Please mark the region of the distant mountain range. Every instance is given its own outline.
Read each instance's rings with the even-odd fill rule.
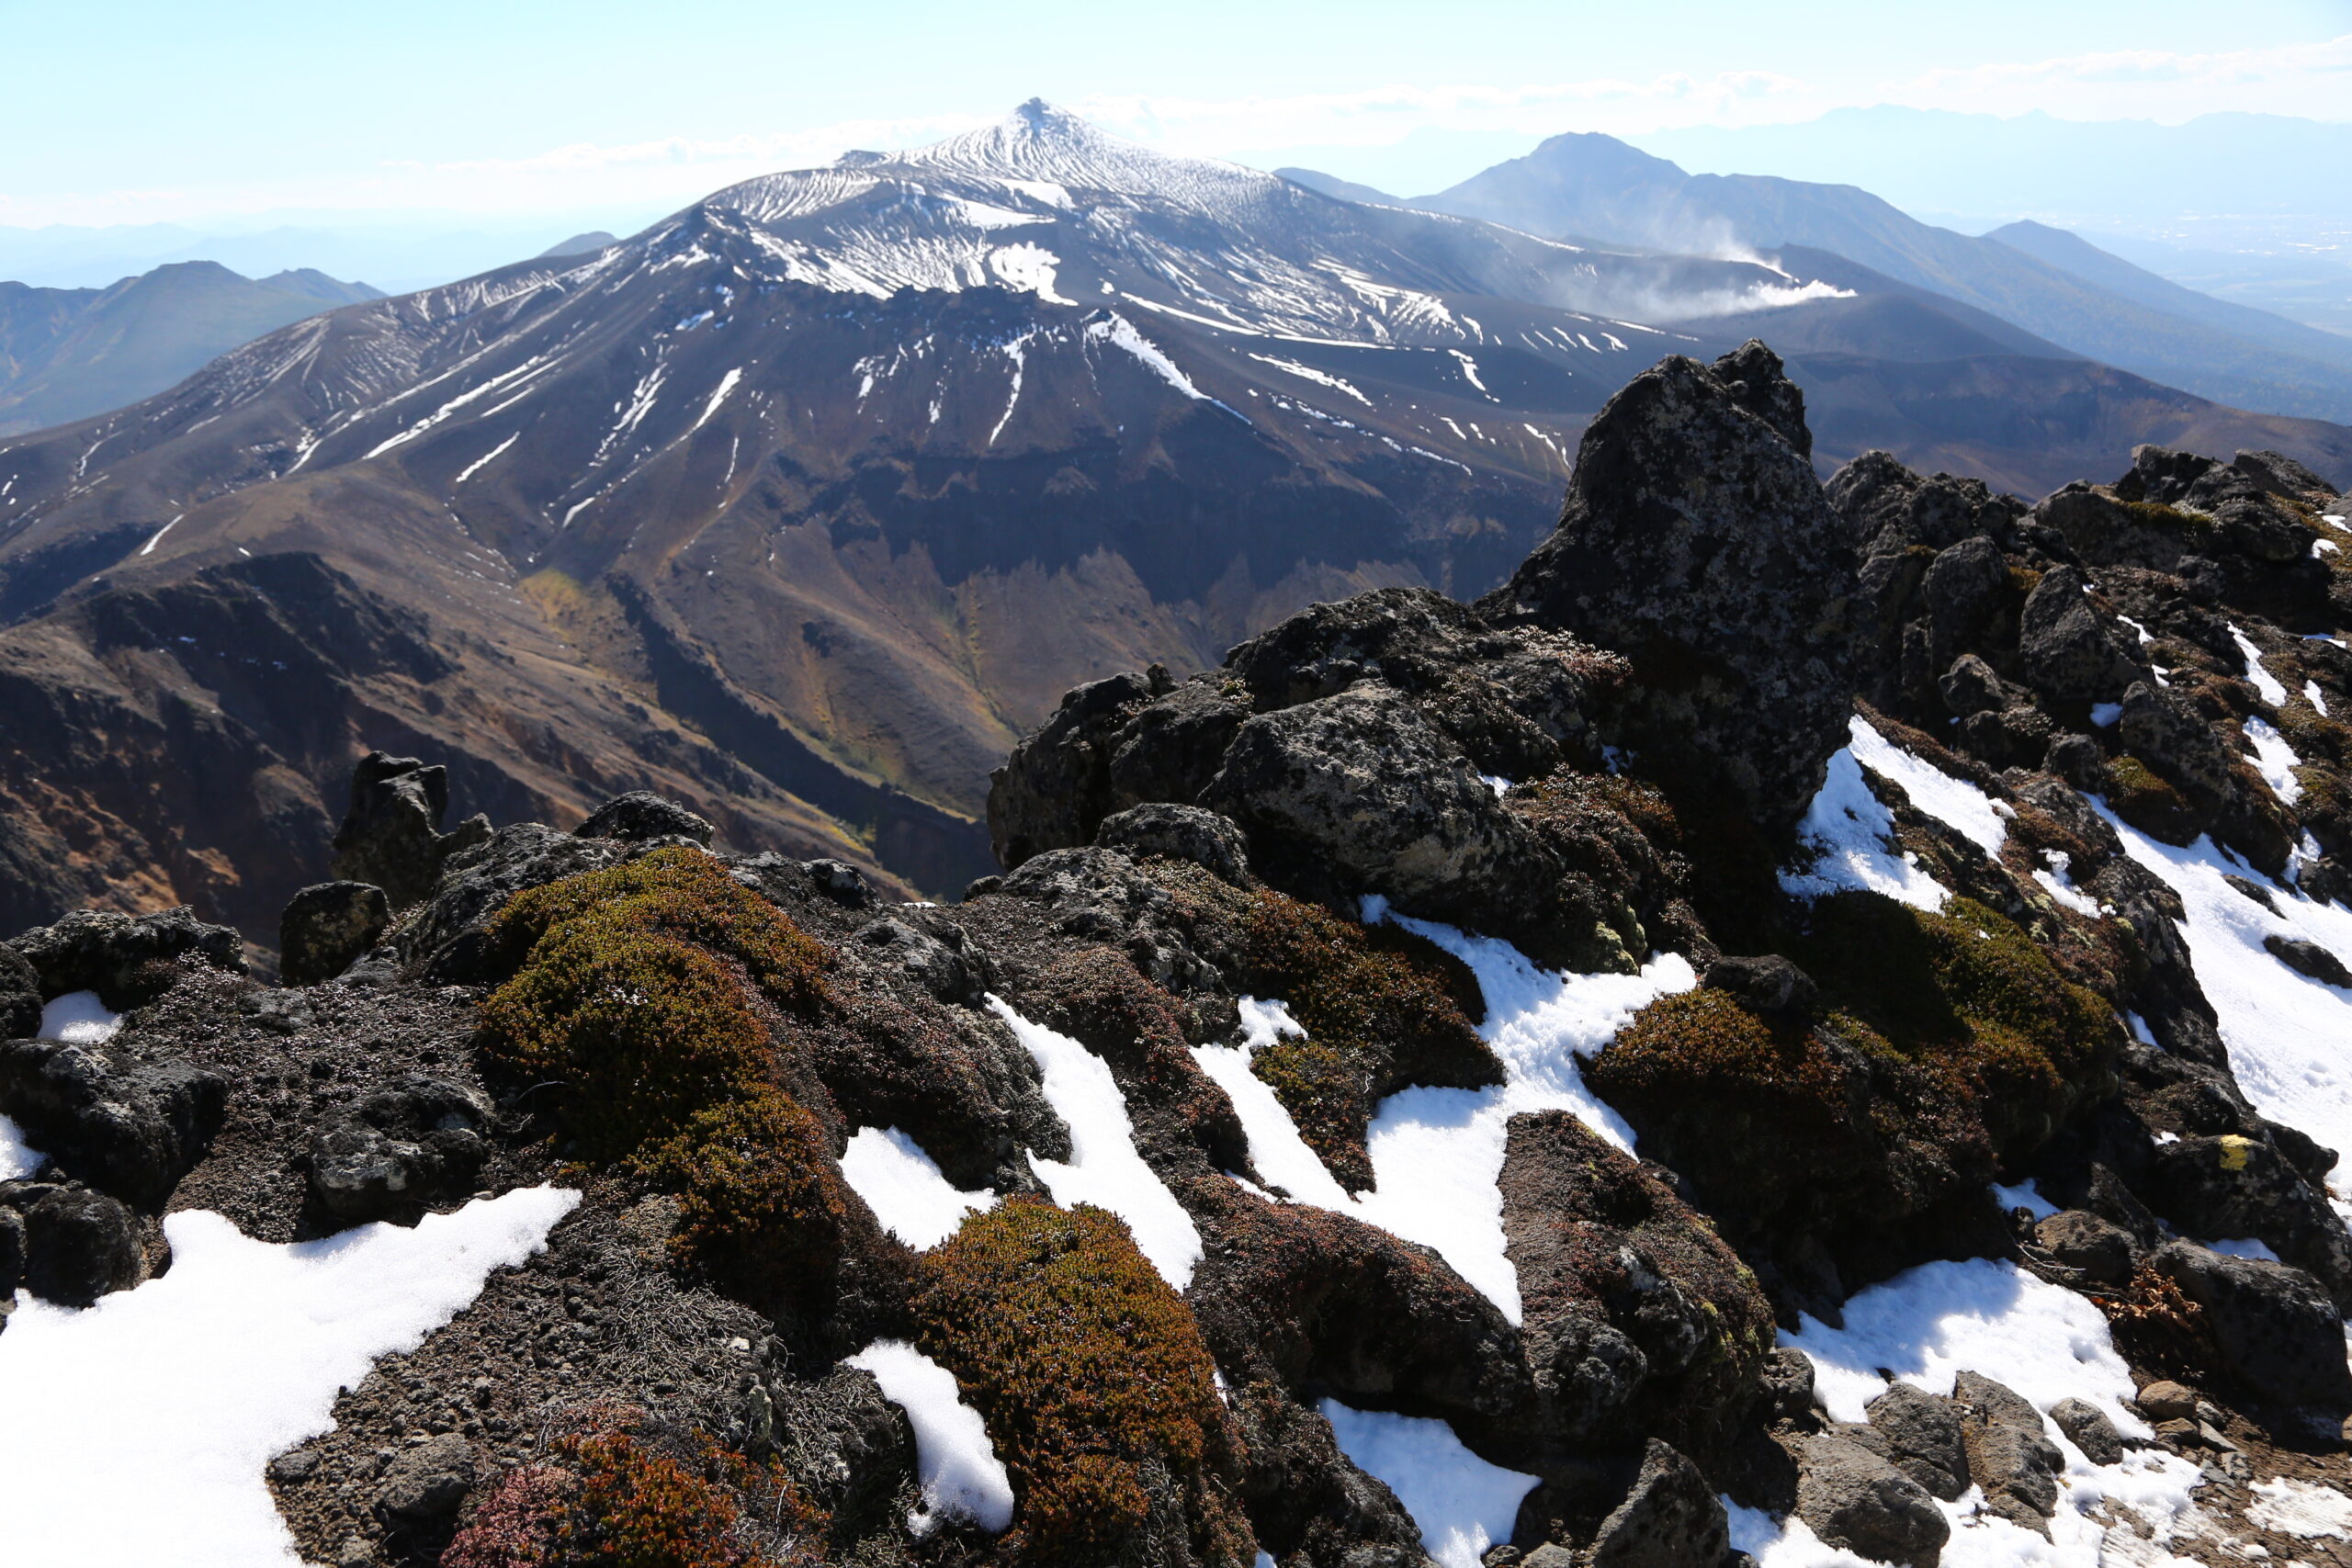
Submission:
[[[1862,188],[1749,175],[1695,175],[1606,135],[1573,134],[1552,138],[1524,157],[1510,161],[1413,205],[1510,225],[1535,233],[1698,253],[1769,252],[1793,245],[1835,254],[1883,275],[1984,310],[2073,351],[2222,402],[2303,417],[2352,422],[2352,341],[2263,311],[2195,294],[2070,236],[2027,224],[1976,237],[1923,223]]]
[[[171,389],[113,413],[0,443],[0,925],[136,884],[266,938],[291,886],[318,873],[354,750],[368,744],[447,760],[460,809],[566,821],[617,789],[654,786],[707,812],[732,843],[839,856],[900,887],[948,891],[993,864],[978,821],[989,768],[1075,683],[1156,661],[1186,671],[1303,604],[1393,582],[1487,589],[1550,527],[1583,425],[1626,379],[1669,351],[1713,355],[1755,334],[1782,347],[1806,389],[1825,467],[1875,446],[2029,491],[2125,467],[2138,441],[2283,449],[2339,479],[2352,476],[2352,430],[2224,406],[2093,358],[2007,313],[1924,282],[1889,224],[1876,262],[1776,239],[1770,260],[1546,238],[1542,181],[1499,171],[1487,197],[1524,193],[1512,222],[1345,199],[1234,165],[1159,155],[1035,102],[995,127],[905,153],[866,153],[729,187],[626,240],[304,320],[224,355]],[[2014,276],[2222,338],[1996,241],[1981,242]],[[1622,148],[1623,212],[1653,211],[1654,161]],[[125,783],[177,766],[205,809]]]
[[[59,424],[119,407],[169,387],[220,355],[278,327],[334,307],[383,297],[365,283],[345,283],[313,270],[286,271],[254,281],[215,263],[198,261],[163,266],[105,288],[61,289],[0,281],[0,435]]]

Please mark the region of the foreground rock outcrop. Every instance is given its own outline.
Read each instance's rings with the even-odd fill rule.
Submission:
[[[74,918],[0,944],[0,1100],[33,1164],[0,1188],[0,1285],[80,1306],[169,1268],[164,1215],[203,1207],[270,1243],[403,1224],[549,1180],[582,1192],[542,1251],[337,1398],[334,1422],[271,1461],[267,1484],[307,1560],[348,1564],[1131,1563],[1418,1568],[1453,1529],[1495,1568],[1731,1568],[1730,1498],[1876,1561],[1928,1568],[1985,1531],[2187,1530],[2177,1517],[2082,1514],[2070,1465],[2178,1466],[2211,1529],[2280,1553],[2312,1549],[2265,1509],[2287,1483],[2352,1485],[2341,1448],[2352,1243],[2327,1196],[2334,1150],[2257,1108],[2233,1067],[2243,985],[2201,977],[2215,948],[2154,844],[2233,845],[2225,895],[2282,919],[2335,896],[2336,703],[2352,703],[2352,666],[2314,631],[2335,602],[2273,535],[2327,527],[2309,476],[2257,453],[2223,464],[2143,452],[2125,482],[2024,504],[1873,456],[1819,483],[1797,390],[1759,344],[1710,366],[1668,359],[1594,420],[1557,535],[1479,606],[1396,588],[1306,611],[1183,682],[1156,669],[1081,686],[996,774],[989,818],[1004,867],[948,905],[898,901],[843,862],[727,852],[703,815],[636,791],[565,832],[534,822],[439,828],[447,799],[422,760],[365,759],[335,871],[288,909],[284,987],[248,976],[235,937],[180,915]],[[1841,1324],[1962,1280],[1982,1310],[2115,1348],[2069,1384],[1978,1350],[1932,1373],[1889,1331],[1839,1360]],[[2247,945],[2292,985],[2329,987],[2330,925],[2310,917],[2307,952]],[[1473,1519],[1421,1483],[1435,1466],[1504,1499]],[[2166,528],[2207,553],[2156,560]]]

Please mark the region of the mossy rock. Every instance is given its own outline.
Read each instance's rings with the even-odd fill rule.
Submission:
[[[1175,1543],[1151,1537],[1170,1528],[1170,1503],[1182,1508],[1182,1550],[1203,1563],[1246,1568],[1256,1546],[1234,1496],[1239,1475],[1238,1440],[1214,1382],[1215,1367],[1190,1311],[1137,1248],[1123,1222],[1090,1205],[1066,1211],[1034,1197],[1016,1197],[967,1221],[954,1237],[921,1259],[912,1306],[922,1348],[953,1371],[967,1399],[980,1412],[1012,1483],[1028,1561],[1083,1564],[1163,1557]]]
[[[763,1087],[742,1098],[706,1109],[690,1119],[679,1134],[640,1162],[646,1172],[682,1192],[680,1224],[672,1244],[681,1260],[704,1268],[740,1295],[759,1303],[830,1294],[852,1208],[848,1191],[825,1134],[812,1115],[779,1090]]]
[[[2132,826],[2167,843],[2185,844],[2192,841],[2201,829],[2197,814],[2178,790],[2135,757],[2125,753],[2109,760],[2107,772],[2111,784],[2110,803],[2119,817]]]

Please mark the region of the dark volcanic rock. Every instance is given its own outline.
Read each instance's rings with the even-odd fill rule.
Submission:
[[[424,1532],[451,1521],[476,1479],[476,1463],[471,1446],[463,1436],[445,1432],[397,1456],[387,1467],[376,1498],[376,1512],[388,1527],[399,1532]]]
[[[43,998],[81,990],[94,990],[109,1009],[120,1011],[150,1002],[178,979],[191,962],[236,974],[245,973],[242,939],[230,928],[205,924],[186,907],[136,918],[110,911],[76,910],[49,926],[27,931],[6,944],[35,971]]]
[[[576,836],[637,841],[664,839],[682,839],[708,848],[717,830],[711,822],[679,804],[647,791],[632,791],[606,802],[573,829]]]
[[[1868,1427],[1847,1434],[1871,1447],[1938,1499],[1949,1502],[1961,1497],[1971,1480],[1960,1415],[1950,1401],[1897,1381],[1867,1404]]]
[[[1772,1342],[1770,1307],[1734,1253],[1654,1172],[1608,1145],[1568,1112],[1547,1112],[1512,1118],[1500,1181],[1507,1247],[1521,1283],[1525,1349],[1546,1432],[1583,1442],[1658,1435],[1704,1459],[1722,1451],[1735,1423],[1758,1401],[1763,1360]]]
[[[340,881],[305,886],[288,904],[280,923],[280,980],[286,986],[307,986],[335,977],[375,944],[390,922],[390,906],[383,889],[366,883]]]
[[[1588,1568],[1717,1568],[1729,1551],[1727,1520],[1723,1505],[1690,1460],[1655,1438],[1648,1442],[1640,1472],[1623,1502],[1603,1519],[1583,1560]]]
[[[0,1184],[0,1202],[21,1216],[21,1284],[35,1295],[66,1307],[88,1307],[101,1295],[137,1285],[147,1274],[138,1217],[118,1200],[77,1185],[42,1184]]]
[[[2125,1456],[2125,1445],[2111,1419],[2101,1410],[2080,1398],[2069,1396],[2052,1406],[2049,1416],[2094,1464],[2105,1465],[2118,1462]]]
[[[2308,939],[2286,937],[2274,932],[2266,935],[2263,940],[2265,949],[2285,964],[2301,974],[2328,985],[2352,990],[2352,971],[2329,950]]]
[[[222,1123],[228,1087],[220,1077],[182,1061],[150,1062],[115,1045],[83,1046],[46,1039],[0,1042],[0,1111],[18,1122],[29,1142],[65,1172],[142,1210],[159,1210],[183,1175],[195,1165]]]
[[[438,830],[449,805],[447,768],[371,750],[354,767],[349,810],[334,839],[335,875],[340,879],[370,883],[383,889],[395,908],[403,908],[430,897],[440,877],[443,863],[452,853],[488,841],[492,833],[486,817],[470,818],[447,835]]]
[[[1801,1450],[1796,1512],[1822,1540],[1879,1562],[1916,1568],[1935,1568],[1951,1528],[1927,1491],[1883,1458],[1842,1434],[1824,1433],[1806,1439]]]
[[[326,1126],[313,1138],[309,1153],[309,1191],[318,1207],[343,1225],[413,1215],[424,1203],[468,1191],[487,1156],[491,1106],[479,1091],[421,1074],[412,1074],[364,1099],[353,1115]]]
[[[2039,1222],[2035,1234],[2039,1244],[2059,1262],[2108,1284],[2120,1285],[2130,1278],[2136,1262],[2138,1250],[2130,1233],[2098,1215],[2083,1210],[2067,1210]]]
[[[2130,683],[2146,677],[2147,671],[2103,627],[2087,597],[2087,585],[2079,571],[2060,566],[2045,573],[2024,603],[2019,626],[2018,659],[2024,679],[2050,697],[2062,701],[2115,700]]]
[[[2352,1409],[2352,1370],[2347,1371],[2342,1315],[2317,1280],[2302,1270],[2279,1263],[2220,1255],[2186,1241],[2174,1241],[2156,1252],[2150,1264],[2203,1309],[2226,1371],[2257,1396],[2281,1404],[2314,1407],[2338,1416]]]
[[[1956,1375],[1952,1403],[1959,1410],[1970,1475],[1985,1494],[1987,1511],[2045,1535],[2057,1501],[2057,1475],[2064,1462],[2058,1450],[2048,1438],[2042,1416],[2030,1403],[2002,1383],[1965,1369]]]
[[[1136,855],[1159,855],[1191,861],[1235,886],[1248,888],[1256,885],[1249,864],[1247,844],[1239,829],[1230,818],[1200,807],[1157,802],[1127,808],[1103,819],[1094,841],[1104,848],[1120,849]]]
[[[1851,622],[1858,579],[1850,529],[1829,504],[1805,455],[1800,400],[1768,351],[1756,344],[1709,367],[1677,355],[1637,378],[1613,398],[1585,433],[1559,528],[1481,608],[1498,619],[1524,619],[1571,632],[1631,658],[1638,676],[1621,725],[1649,776],[1721,788],[1746,815],[1772,831],[1792,827],[1822,784],[1828,757],[1845,743],[1854,681]]]
[[[22,955],[5,944],[0,944],[0,1039],[30,1036],[39,1030],[44,1010],[39,974]]]
[[[1723,956],[1708,967],[1702,980],[1707,987],[1726,992],[1753,1012],[1773,1017],[1801,1017],[1810,1014],[1818,1003],[1818,987],[1795,963],[1780,955]]]

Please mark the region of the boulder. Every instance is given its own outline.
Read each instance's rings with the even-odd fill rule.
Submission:
[[[183,1061],[151,1062],[114,1045],[82,1046],[55,1041],[18,1039],[0,1043],[0,1112],[16,1120],[29,1141],[66,1173],[142,1210],[158,1211],[177,1183],[208,1149],[225,1115],[227,1083],[218,1076]]]
[[[2058,1263],[2082,1271],[2101,1282],[2119,1286],[2129,1280],[2136,1262],[2137,1249],[2131,1235],[2120,1227],[2094,1213],[2081,1210],[2068,1210],[2038,1222],[2035,1239]]]
[[[2186,1241],[2173,1241],[2155,1253],[2150,1264],[2202,1308],[2225,1371],[2259,1397],[2282,1404],[2315,1408],[2337,1415],[2352,1410],[2352,1370],[2347,1370],[2342,1314],[2316,1278],[2282,1263],[2224,1256]]]
[[[2098,1407],[2079,1398],[2069,1396],[2051,1407],[2050,1417],[2093,1464],[2105,1465],[2119,1462],[2125,1455],[2125,1444],[2110,1418]]]
[[[1776,1348],[1765,1354],[1758,1372],[1764,1393],[1762,1407],[1767,1420],[1800,1419],[1810,1416],[1816,1407],[1815,1368],[1806,1353],[1792,1348]]]
[[[991,773],[988,815],[992,845],[1000,863],[1011,870],[1040,852],[1088,844],[1101,820],[1120,807],[1109,779],[1111,760],[1128,720],[1156,697],[1171,690],[1163,670],[1158,682],[1142,672],[1126,671],[1070,689],[1045,725],[1017,746],[1004,763]],[[1244,705],[1228,705],[1240,710],[1232,716],[1237,726]],[[1214,751],[1220,757],[1225,747],[1219,739]]]
[[[0,1184],[0,1204],[15,1211],[21,1220],[21,1286],[34,1295],[62,1306],[80,1308],[93,1305],[100,1296],[137,1285],[147,1274],[139,1221],[130,1209],[118,1200],[83,1186],[43,1183]]]
[[[460,1434],[443,1433],[397,1454],[384,1470],[374,1503],[376,1514],[388,1530],[404,1534],[431,1532],[452,1522],[478,1474],[471,1444]]]
[[[1970,1476],[1985,1495],[1985,1511],[2046,1536],[2057,1499],[2056,1478],[2064,1464],[2060,1451],[2048,1438],[2042,1416],[2033,1405],[2007,1386],[1971,1370],[1956,1375],[1952,1402],[1959,1411]]]
[[[1692,1461],[1664,1442],[1652,1438],[1646,1445],[1643,1464],[1624,1500],[1603,1519],[1583,1558],[1582,1568],[1717,1568],[1730,1551],[1725,1510]]]
[[[712,822],[676,803],[647,791],[631,791],[605,803],[572,830],[577,837],[641,842],[651,840],[683,840],[708,848],[717,831]]]
[[[1951,1527],[1928,1493],[1883,1457],[1839,1433],[1827,1432],[1806,1438],[1800,1451],[1796,1514],[1827,1545],[1845,1548],[1877,1562],[1912,1568],[1936,1568]]]
[[[1783,956],[1770,954],[1753,956],[1723,956],[1707,967],[1702,983],[1709,987],[1724,991],[1750,1010],[1765,1017],[1801,1019],[1810,1016],[1818,1004],[1818,987],[1797,964]]]
[[[1851,603],[1860,587],[1851,526],[1833,510],[1812,468],[1800,395],[1768,348],[1754,342],[1710,366],[1672,355],[1615,393],[1584,434],[1561,522],[1505,585],[1478,604],[1487,618],[1564,630],[1631,659],[1636,674],[1616,724],[1647,773],[1716,793],[1770,832],[1792,829],[1824,781],[1829,758],[1844,745],[1856,684]]]
[[[1958,1499],[1969,1485],[1970,1472],[1959,1413],[1950,1401],[1898,1381],[1868,1403],[1869,1445],[1935,1497],[1947,1502]],[[1866,1441],[1863,1433],[1853,1433],[1856,1441]]]
[[[300,889],[288,903],[280,920],[280,981],[286,986],[308,986],[336,977],[376,944],[390,922],[390,904],[383,889],[362,882],[339,881],[313,885]]]
[[[447,768],[371,750],[354,767],[349,810],[333,840],[334,874],[338,879],[368,883],[382,888],[396,909],[423,900],[434,894],[445,862],[451,854],[488,842],[492,834],[487,818],[477,814],[446,835],[438,829],[449,805]]]
[[[449,855],[439,887],[426,904],[403,926],[398,940],[401,953],[410,961],[424,960],[428,976],[441,983],[490,983],[507,977],[494,971],[481,940],[484,929],[510,897],[522,890],[616,863],[628,857],[629,847],[615,840],[582,839],[535,822],[499,829],[485,844]]]
[[[2195,1392],[2185,1385],[2170,1380],[2157,1380],[2141,1388],[2133,1402],[2140,1413],[2151,1422],[2194,1418],[2198,1401]]]
[[[367,1096],[349,1117],[328,1124],[312,1138],[309,1152],[309,1193],[316,1207],[345,1225],[414,1216],[425,1203],[469,1191],[489,1153],[490,1103],[478,1090],[421,1074],[412,1074]]]
[[[2285,936],[2273,932],[2263,938],[2264,948],[2292,970],[2332,987],[2352,990],[2352,971],[2328,949],[2309,939]]]
[[[79,990],[94,990],[109,1009],[121,1012],[152,1001],[175,983],[191,962],[239,976],[246,972],[242,938],[233,929],[198,921],[190,908],[183,908],[140,917],[87,909],[69,913],[51,925],[28,931],[6,944],[33,970],[44,998]]]
[[[1157,855],[1193,862],[1232,886],[1248,889],[1257,885],[1250,868],[1246,841],[1238,826],[1229,818],[1202,807],[1154,801],[1105,817],[1095,835],[1095,844],[1139,856]]]
[[[23,956],[6,944],[0,944],[0,1039],[34,1036],[39,1030],[45,1009],[38,973]]]
[[[2114,701],[2135,681],[2148,678],[2149,672],[2103,627],[2087,597],[2087,585],[2080,571],[2063,566],[2048,570],[2026,599],[2019,621],[2018,664],[2024,679],[2042,694],[2060,702]]]
[[[2298,461],[2273,450],[2237,451],[2230,466],[2263,491],[2285,499],[2309,502],[2332,499],[2337,495],[2336,490],[2317,473]]]
[[[1655,1171],[1607,1144],[1570,1113],[1552,1111],[1510,1118],[1500,1184],[1507,1249],[1520,1279],[1523,1316],[1521,1334],[1545,1438],[1575,1443],[1619,1443],[1657,1436],[1710,1463],[1723,1451],[1736,1425],[1758,1404],[1772,1336],[1770,1305],[1735,1254]],[[1810,1361],[1780,1368],[1782,1379],[1805,1379],[1786,1395],[1810,1404]]]
[[[2328,1201],[2324,1181],[2326,1150],[2301,1148],[2290,1128],[2284,1138],[2257,1127],[2254,1135],[2232,1132],[2181,1136],[2154,1146],[2149,1172],[2140,1183],[2149,1198],[2178,1228],[2196,1235],[2259,1237],[2284,1261],[2317,1278],[2339,1303],[2352,1310],[2352,1238]],[[2319,1182],[2290,1153],[2301,1153],[2320,1172]]]

